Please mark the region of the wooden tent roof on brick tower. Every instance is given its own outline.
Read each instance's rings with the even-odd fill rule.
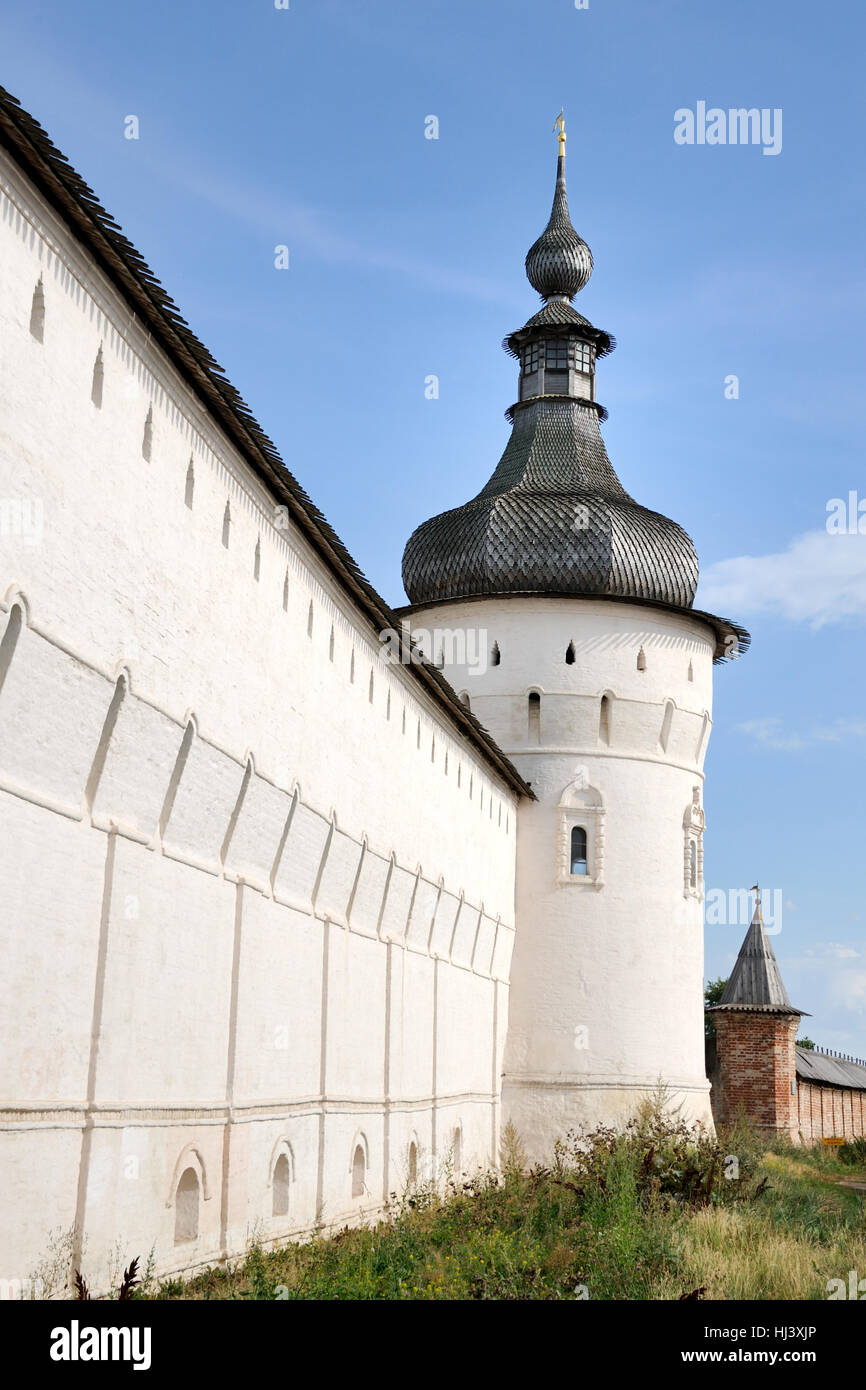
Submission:
[[[756,889],[756,901],[751,923],[720,1001],[714,1008],[718,1010],[731,1009],[752,1010],[802,1016],[805,1012],[792,1006],[785,988],[773,950],[762,919],[760,890]]]

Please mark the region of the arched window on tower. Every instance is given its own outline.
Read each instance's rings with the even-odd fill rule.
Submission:
[[[575,664],[575,650],[573,641],[570,641],[566,650],[565,659],[566,664]]]
[[[638,671],[645,671],[647,666],[645,653],[643,648],[641,647],[638,654],[636,666]]]
[[[417,1146],[414,1141],[410,1143],[408,1157],[408,1180],[410,1185],[414,1185],[417,1181]]]
[[[175,1198],[175,1245],[193,1241],[198,1237],[199,1217],[199,1178],[194,1168],[188,1167],[182,1174],[177,1187]]]
[[[491,664],[494,666],[498,666],[501,661],[501,654],[498,644],[495,640],[491,652]]]
[[[585,767],[577,767],[573,782],[564,788],[558,807],[557,883],[573,887],[601,889],[604,881],[604,808],[600,792],[589,784],[588,771]]]
[[[605,694],[601,697],[599,719],[599,735],[600,741],[606,744],[610,744],[611,724],[611,701],[609,696]]]
[[[185,491],[185,504],[188,509],[193,509],[195,481],[193,459],[191,455],[189,462],[186,476]]]
[[[689,884],[692,889],[697,889],[698,884],[697,855],[697,842],[692,838],[689,843]]]
[[[570,842],[570,874],[582,876],[587,874],[587,833],[584,827],[576,825],[572,827]]]
[[[673,704],[670,700],[666,702],[659,738],[659,743],[662,751],[666,752],[668,748],[674,710]]]
[[[530,742],[540,743],[540,721],[541,699],[539,692],[530,692],[528,699],[528,733]]]

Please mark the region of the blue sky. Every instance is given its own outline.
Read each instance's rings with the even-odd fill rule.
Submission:
[[[806,1028],[823,1045],[866,1056],[866,907],[863,902],[864,620],[866,609],[866,538],[826,533],[827,500],[866,492],[863,452],[864,309],[863,12],[854,1],[734,0],[716,6],[685,0],[591,0],[583,11],[570,0],[294,0],[282,11],[269,0],[15,4],[2,0],[2,82],[39,119],[143,254],[384,597],[401,602],[400,554],[417,522],[474,495],[492,471],[508,436],[503,411],[515,397],[515,367],[498,346],[538,303],[523,274],[523,255],[548,218],[555,164],[554,115],[566,106],[572,219],[593,250],[597,268],[577,307],[617,337],[619,349],[599,367],[598,394],[611,413],[604,437],[624,485],[644,504],[674,517],[693,535],[703,566],[699,602],[747,624],[753,651],[717,674],[715,724],[707,765],[706,886],[727,891],[759,880],[786,904],[774,943],[793,1002],[812,1013]],[[758,146],[676,145],[673,112],[697,106],[782,108],[782,153],[767,157]],[[707,974],[727,974],[746,925],[707,926]],[[290,247],[290,270],[274,270],[274,246]],[[124,117],[139,116],[140,140],[124,140]],[[424,139],[425,116],[439,117],[439,140]],[[440,377],[439,400],[424,398],[429,373]],[[739,377],[739,400],[724,398],[727,375]]]

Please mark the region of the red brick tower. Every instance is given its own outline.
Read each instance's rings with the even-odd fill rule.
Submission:
[[[765,1130],[789,1133],[792,1139],[798,1138],[798,1108],[795,1060],[795,1039],[802,1012],[791,1005],[762,919],[760,893],[757,889],[754,916],[719,1004],[711,1009],[716,1028],[716,1064],[712,1096],[714,1118],[718,1124],[732,1124],[741,1113]]]

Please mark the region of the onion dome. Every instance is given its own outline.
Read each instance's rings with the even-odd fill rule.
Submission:
[[[568,301],[585,286],[591,275],[593,264],[590,248],[576,232],[570,220],[566,188],[564,144],[558,159],[556,187],[550,219],[544,231],[531,247],[525,261],[526,273],[531,285],[546,299],[563,295]]]
[[[422,523],[410,537],[403,556],[403,581],[412,606],[482,597],[524,594],[604,598],[647,603],[692,613],[698,578],[698,559],[691,539],[676,522],[637,503],[623,487],[606,452],[599,424],[607,416],[595,397],[595,362],[614,348],[613,338],[576,311],[570,301],[588,279],[593,265],[590,250],[571,225],[566,195],[564,133],[561,129],[554,207],[547,227],[526,258],[527,276],[547,302],[503,344],[520,363],[518,401],[505,413],[512,424],[512,435],[490,480],[471,501]],[[707,614],[695,613],[716,630],[716,660],[740,653],[750,642],[745,630]]]

